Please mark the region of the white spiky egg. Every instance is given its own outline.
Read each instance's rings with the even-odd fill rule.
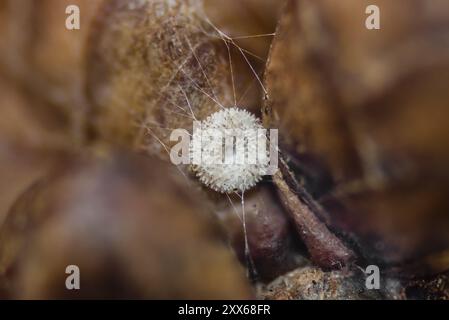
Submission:
[[[223,136],[231,134],[237,136],[243,132],[256,132],[256,134],[251,134],[246,136],[244,144],[245,152],[243,156],[258,154],[257,160],[251,162],[241,158],[243,154],[236,152],[237,147],[233,146],[231,150],[224,140],[204,139],[201,142],[202,161],[198,164],[191,165],[195,174],[203,184],[220,193],[243,192],[255,186],[262,178],[268,167],[269,159],[267,150],[265,149],[261,152],[258,151],[259,141],[266,141],[266,135],[263,127],[258,119],[246,110],[235,108],[227,108],[219,111],[211,115],[200,123],[202,132],[221,132]],[[229,163],[222,161],[223,154],[231,152],[234,157],[235,162]],[[213,150],[218,147],[224,152],[221,154],[210,154],[209,150]]]

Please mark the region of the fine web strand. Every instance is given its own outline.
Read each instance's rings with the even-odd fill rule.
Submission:
[[[228,193],[225,194],[229,201],[231,206],[233,209],[233,211],[237,217],[238,217],[241,222],[243,222],[242,219],[241,215],[239,214],[237,209],[232,201],[232,200]]]
[[[153,136],[162,146],[167,153],[169,158],[170,156],[170,152],[168,148],[163,142],[162,140],[158,138],[156,134],[153,133],[152,129],[146,126],[145,127],[146,129],[149,134]],[[175,166],[176,168],[182,175],[187,181],[190,186],[191,182],[184,172],[178,167],[180,166]]]
[[[215,30],[215,32],[219,35],[213,34],[212,34],[201,27],[199,27],[195,30],[199,31],[209,37],[225,41],[231,44],[237,48],[241,48],[243,52],[244,52],[260,61],[261,62],[265,64],[267,60],[252,52],[239,46],[235,41],[236,37],[231,37],[227,35],[222,32],[226,37],[227,38],[222,37],[219,32]],[[250,38],[250,36],[246,36],[246,38]],[[257,36],[258,35],[254,36],[257,37]]]
[[[230,47],[228,42],[224,40],[224,38],[220,35],[221,38],[224,42],[227,49],[229,63],[231,78],[232,87],[233,93],[234,103],[234,107],[237,107],[237,102],[236,91],[234,75],[232,59]]]
[[[228,41],[234,45],[239,51],[246,62],[247,64],[250,68],[253,74],[256,78],[263,91],[265,96],[269,95],[268,94],[268,93],[260,78],[246,55],[243,48],[242,48],[236,43],[235,42],[232,37],[229,36],[222,31],[216,26],[212,23],[208,17],[206,17],[205,20],[218,34],[221,38],[227,39],[222,41]]]
[[[236,191],[235,194],[240,197],[241,201],[242,213],[242,227],[244,235],[244,253],[247,266],[248,276],[248,278],[256,278],[257,276],[257,271],[251,253],[249,244],[247,227],[246,220],[245,204],[244,197],[244,191],[242,191],[240,196]]]
[[[229,37],[233,40],[244,39],[254,38],[267,37],[272,37],[276,35],[276,33],[265,33],[267,34],[263,34],[251,35],[243,36]]]
[[[207,82],[212,94],[216,101],[218,101],[218,99],[216,95],[210,80],[207,74],[195,52],[191,43],[188,38],[189,37],[185,37],[187,43],[191,52],[198,64],[201,70],[201,71]]]
[[[220,108],[225,109],[223,105],[219,100],[216,95],[210,80],[205,71],[201,62],[196,53],[196,49],[198,48],[199,44],[197,46],[193,47],[190,41],[187,36],[184,36],[189,49],[188,60],[192,57],[196,60],[202,74],[205,78],[210,90],[211,90],[212,96],[209,94],[202,88],[198,85],[196,81],[192,79],[190,75],[184,70],[185,63],[180,66],[180,70],[189,80],[194,86],[194,88],[198,90],[209,98],[217,104]],[[175,30],[176,37],[180,40],[179,33]]]
[[[179,88],[183,94],[185,98],[188,105],[190,111],[194,120],[197,121],[198,121],[194,113],[188,97],[186,93],[180,85],[179,84]]]

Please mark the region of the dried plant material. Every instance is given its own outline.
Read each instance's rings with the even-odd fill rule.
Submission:
[[[84,102],[77,102],[82,96],[82,92],[84,88],[85,44],[90,34],[91,28],[91,23],[95,16],[102,0],[61,0],[57,1],[51,0],[40,0],[38,5],[34,4],[32,32],[33,38],[31,51],[32,72],[43,79],[39,79],[53,89],[45,92],[55,92],[55,95],[59,95],[61,99],[72,99],[68,101],[61,101],[63,105],[72,104],[79,107]],[[68,17],[65,9],[70,6],[77,6],[80,11],[80,30],[68,30],[66,24]]]
[[[0,104],[3,114],[0,118],[0,134],[2,142],[11,146],[12,148],[17,147],[38,150],[60,150],[67,149],[67,140],[70,139],[69,133],[65,127],[67,123],[56,115],[40,112],[43,108],[48,108],[42,100],[28,95],[16,85],[10,83],[0,75]]]
[[[60,163],[65,156],[57,153],[41,152],[24,148],[13,148],[4,144],[0,140],[0,225],[2,224],[7,215],[8,211],[19,195],[38,179],[46,175],[49,171]]]
[[[128,154],[122,151],[94,158],[78,159],[39,183],[24,194],[14,206],[0,232],[0,282],[7,295],[17,298],[132,298],[158,298],[211,299],[250,298],[251,293],[241,268],[234,257],[221,241],[219,232],[204,204],[186,185],[185,181],[174,168],[156,159]],[[76,292],[64,289],[65,270],[68,265],[77,265],[83,273],[83,286]],[[173,195],[177,196],[177,201],[173,201]]]
[[[448,109],[446,85],[449,79],[449,66],[447,41],[449,33],[447,2],[399,1],[377,1],[383,12],[381,30],[375,32],[362,27],[365,20],[365,4],[355,0],[347,0],[342,4],[331,1],[290,0],[286,8],[277,32],[267,69],[266,81],[270,99],[264,109],[265,123],[279,127],[286,157],[298,180],[315,199],[317,206],[325,209],[314,212],[333,229],[356,245],[355,249],[366,259],[389,266],[416,264],[413,274],[446,271],[449,220],[447,194],[449,178],[447,163],[449,158],[447,117]],[[313,184],[316,176],[330,176],[325,185]],[[309,159],[314,165],[308,168],[301,159]],[[434,259],[424,258],[430,253]]]
[[[425,279],[413,280],[409,282],[405,285],[403,290],[404,294],[408,299],[421,300],[449,300],[449,275],[445,273],[430,279]]]
[[[2,72],[6,72],[15,77],[23,79],[26,75],[29,65],[26,57],[31,39],[31,27],[32,5],[33,1],[29,0],[12,1],[6,0],[0,4],[0,60],[0,68]]]
[[[338,271],[325,272],[318,268],[314,267],[299,268],[275,280],[271,283],[264,287],[260,288],[259,297],[263,299],[278,300],[356,300],[379,299],[382,298],[377,290],[367,290],[364,285],[363,276],[360,272]]]
[[[354,260],[354,253],[348,248],[344,244],[341,240],[328,230],[325,224],[321,222],[306,203],[293,191],[289,187],[280,171],[272,178],[278,189],[281,200],[286,208],[290,212],[299,234],[306,245],[312,260],[317,265],[327,269],[332,269],[345,267]]]
[[[56,116],[45,113],[40,113],[39,110],[43,110],[45,103],[37,99],[33,99],[25,94],[17,87],[8,82],[0,75],[0,104],[2,112],[0,120],[0,226],[9,208],[17,197],[23,191],[38,178],[42,176],[66,156],[69,151],[70,142],[69,135],[65,127],[65,122]]]
[[[90,25],[97,8],[103,0],[43,0],[39,1],[29,0],[4,0],[2,6],[2,12],[6,18],[1,22],[5,25],[0,30],[0,69],[11,81],[19,82],[26,91],[46,102],[51,108],[47,107],[42,111],[50,114],[59,113],[68,120],[74,141],[78,145],[82,144],[85,139],[84,118],[87,108],[84,92],[85,64],[85,44],[90,33]],[[79,30],[67,30],[65,9],[70,5],[76,5],[82,13],[81,25]]]

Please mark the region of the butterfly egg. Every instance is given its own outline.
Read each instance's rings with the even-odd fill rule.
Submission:
[[[258,118],[245,110],[237,108],[227,108],[214,113],[200,123],[201,132],[201,161],[192,164],[192,170],[203,184],[220,193],[243,192],[255,186],[267,171],[269,163],[267,149],[258,150],[267,140],[264,129]],[[194,131],[193,137],[194,141],[191,146],[191,157],[198,149],[195,145],[195,139],[200,139],[198,133]],[[232,143],[226,143],[227,138],[232,138]],[[252,156],[253,161],[249,160]]]

